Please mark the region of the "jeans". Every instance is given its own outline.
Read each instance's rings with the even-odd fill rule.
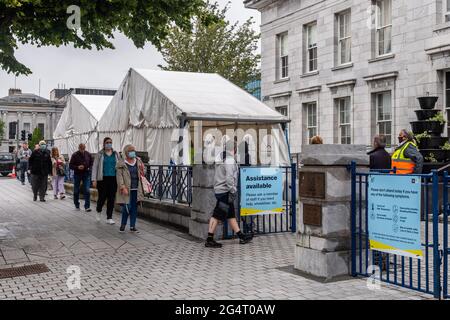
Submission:
[[[64,184],[64,176],[53,176],[52,179],[52,184],[54,196],[57,196],[58,194],[62,194],[61,195],[65,193]]]
[[[90,207],[90,172],[86,172],[82,174],[75,174],[74,177],[74,192],[73,196],[74,202],[75,207],[78,208],[80,207],[79,197],[80,191],[80,184],[82,181],[83,185],[83,194],[85,202],[85,206],[84,204],[85,209],[91,208]]]
[[[47,182],[48,176],[46,175],[32,175],[31,179],[32,189],[35,199],[39,193],[39,197],[41,201],[45,199],[45,195],[47,188]]]
[[[96,212],[101,212],[105,202],[107,202],[107,219],[112,219],[113,212],[114,208],[115,197],[117,190],[117,182],[115,176],[104,176],[102,181],[97,181],[98,197]]]
[[[28,173],[28,161],[21,161],[20,164],[20,179],[22,183],[25,183],[25,174],[27,177],[27,179],[30,184],[31,182],[30,175]]]
[[[128,218],[129,215],[130,217],[130,228],[134,228],[136,223],[137,215],[137,198],[138,192],[137,190],[133,190],[131,191],[130,192],[130,203],[127,205],[122,205],[122,219],[121,224],[122,226],[126,226]]]

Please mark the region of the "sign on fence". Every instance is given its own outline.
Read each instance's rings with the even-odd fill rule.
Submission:
[[[241,208],[240,212],[241,216],[257,215],[279,213],[283,212],[282,194],[283,190],[282,177],[282,168],[254,168],[241,168],[240,173],[241,202],[240,204]]]
[[[421,178],[417,176],[389,175],[369,175],[368,194],[368,228],[370,244],[370,249],[394,254],[421,259],[423,255],[421,244],[421,224],[420,220],[421,200]]]

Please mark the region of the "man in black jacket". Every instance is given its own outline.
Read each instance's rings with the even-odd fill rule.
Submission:
[[[72,156],[70,160],[69,166],[71,170],[74,170],[74,189],[73,198],[75,207],[78,211],[80,208],[79,196],[80,192],[80,185],[82,181],[83,187],[83,194],[85,202],[84,206],[86,212],[91,212],[90,203],[90,194],[91,172],[93,164],[93,158],[90,153],[86,149],[85,144],[81,143],[78,150]]]
[[[33,151],[29,159],[29,163],[31,168],[31,180],[33,195],[34,195],[33,200],[37,201],[38,193],[41,202],[45,202],[45,195],[47,188],[48,176],[52,171],[52,165],[50,152],[47,149],[47,145],[45,141],[39,141],[39,149]]]
[[[385,149],[386,145],[386,137],[382,135],[375,135],[373,143],[373,148],[368,154],[370,157],[370,170],[377,170],[384,169],[388,170],[391,169],[391,158],[389,154]]]

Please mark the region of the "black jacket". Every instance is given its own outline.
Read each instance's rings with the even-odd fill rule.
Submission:
[[[81,151],[76,151],[72,156],[70,160],[69,167],[73,170],[76,175],[81,175],[85,173],[90,171],[92,168],[94,160],[92,156],[89,152],[85,151],[84,153],[79,152]],[[79,170],[77,167],[81,165],[85,166],[83,170]]]
[[[374,149],[367,153],[370,157],[370,169],[373,170],[387,169],[391,169],[391,157],[387,151],[383,148],[380,148],[382,147]]]
[[[52,165],[50,151],[46,150],[43,151],[39,150],[34,150],[31,155],[29,159],[29,162],[31,174],[35,175],[44,176],[51,174],[52,170]]]

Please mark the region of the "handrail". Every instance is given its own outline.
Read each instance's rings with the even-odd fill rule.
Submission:
[[[436,170],[439,172],[440,172],[450,167],[450,163],[446,165]]]

